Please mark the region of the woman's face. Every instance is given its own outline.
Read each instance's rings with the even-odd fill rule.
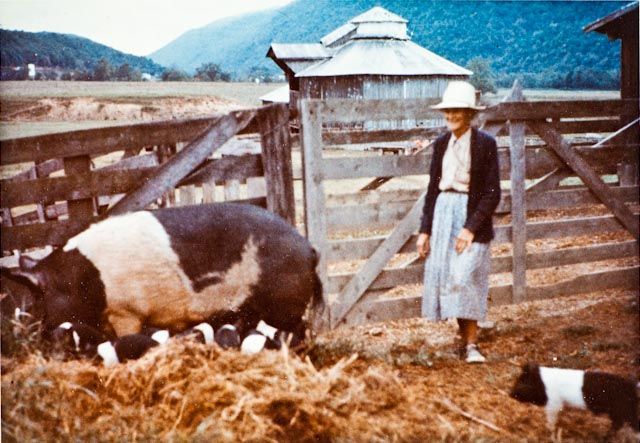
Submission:
[[[445,109],[444,112],[447,126],[449,130],[455,133],[461,132],[465,132],[470,126],[473,115],[469,110],[465,109]]]

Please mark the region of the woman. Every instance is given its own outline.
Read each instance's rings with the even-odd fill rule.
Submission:
[[[471,84],[460,81],[452,81],[444,92],[442,102],[432,108],[441,110],[444,114],[449,131],[435,141],[430,170],[430,177],[417,244],[418,253],[422,258],[426,258],[422,315],[431,320],[457,319],[467,363],[481,363],[486,361],[477,346],[478,322],[485,319],[487,310],[488,280],[490,261],[489,243],[493,236],[492,216],[500,200],[500,185],[496,143],[494,138],[483,132],[471,127],[471,122],[477,110],[482,109],[475,104],[475,89]]]

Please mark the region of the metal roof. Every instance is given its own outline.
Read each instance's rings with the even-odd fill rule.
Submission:
[[[597,20],[583,27],[583,32],[591,32],[593,31],[606,34],[611,38],[619,38],[623,30],[618,28],[623,26],[628,14],[637,21],[638,19],[638,12],[639,4],[636,0],[635,2],[630,3],[608,15]]]
[[[260,100],[264,102],[281,103],[289,103],[289,86],[285,85],[270,92],[260,97]]]
[[[382,7],[376,6],[365,12],[351,19],[348,23],[352,23],[356,24],[361,23],[384,22],[391,22],[408,23],[408,21],[402,17],[391,12]]]
[[[470,76],[472,72],[410,41],[386,39],[368,39],[350,41],[336,50],[333,57],[319,62],[301,72],[297,73],[296,77],[336,76],[369,74],[374,75],[433,75],[456,76]]]
[[[325,46],[330,46],[354,31],[355,31],[356,27],[353,23],[346,23],[323,37],[320,40],[321,44]]]
[[[319,43],[284,44],[278,43],[272,43],[268,53],[273,53],[275,57],[281,60],[318,60],[327,58],[331,56],[330,52],[326,47]]]

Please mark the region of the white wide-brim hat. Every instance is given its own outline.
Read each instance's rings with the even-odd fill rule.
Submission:
[[[476,92],[474,86],[467,82],[461,81],[450,81],[443,94],[442,102],[436,105],[431,106],[432,109],[442,110],[445,109],[461,109],[482,110],[486,107],[476,105]]]

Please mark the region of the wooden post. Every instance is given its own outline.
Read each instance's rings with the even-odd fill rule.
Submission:
[[[510,158],[511,168],[510,172],[511,186],[512,245],[512,255],[513,265],[512,274],[513,278],[512,295],[514,303],[520,303],[526,299],[526,220],[525,183],[526,175],[525,142],[525,133],[526,125],[521,121],[509,121],[510,149]],[[516,80],[509,96],[505,101],[525,101],[520,83]]]
[[[93,198],[84,198],[86,199],[72,200],[68,200],[68,214],[70,219],[83,220],[88,220],[92,218],[94,213],[94,203]],[[64,171],[67,176],[78,174],[85,174],[91,171],[91,161],[89,155],[82,155],[84,156],[68,157],[63,160],[64,166]]]
[[[203,203],[207,204],[208,203],[214,203],[216,200],[216,184],[214,180],[210,180],[210,181],[203,183],[202,187],[203,197]]]
[[[291,156],[291,147],[288,124],[289,116],[288,106],[284,104],[277,104],[269,107],[267,111],[263,113],[259,121],[262,150],[262,158],[267,190],[267,209],[279,215],[291,224],[295,226],[295,203],[293,187],[293,172]]]
[[[302,160],[304,183],[304,204],[305,230],[307,238],[319,253],[319,260],[317,271],[323,286],[327,287],[327,226],[325,210],[325,197],[323,183],[323,163],[322,152],[323,148],[322,135],[322,117],[319,112],[320,102],[303,100],[300,103],[302,154]],[[324,326],[330,325],[329,310],[325,308]],[[326,308],[329,304],[326,291],[322,296]]]

